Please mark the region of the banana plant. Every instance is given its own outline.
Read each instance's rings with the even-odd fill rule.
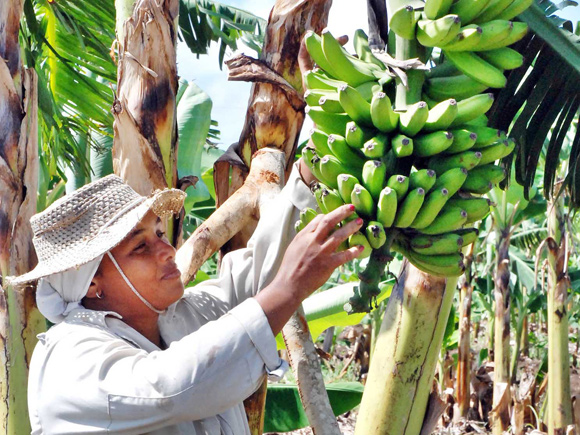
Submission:
[[[32,244],[32,231],[28,221],[36,211],[36,195],[39,169],[38,162],[37,122],[38,106],[37,92],[38,88],[37,75],[33,69],[25,68],[22,61],[19,40],[19,22],[23,12],[22,1],[6,1],[0,9],[0,102],[0,118],[2,122],[2,132],[0,139],[0,228],[0,336],[0,433],[30,433],[26,395],[28,366],[36,340],[36,335],[46,330],[46,325],[34,303],[33,289],[28,288],[23,291],[18,291],[5,283],[4,277],[22,274],[34,267],[36,259]]]

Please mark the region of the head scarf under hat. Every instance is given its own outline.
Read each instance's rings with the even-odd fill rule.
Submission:
[[[86,296],[92,280],[101,262],[103,255],[79,267],[62,272],[53,274],[39,280],[36,296],[37,305],[42,315],[54,324],[62,322],[71,311],[81,307],[80,301]]]

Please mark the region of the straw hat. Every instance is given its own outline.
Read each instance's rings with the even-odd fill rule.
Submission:
[[[39,261],[38,265],[31,271],[18,277],[10,277],[6,280],[13,285],[20,284],[78,267],[91,261],[118,245],[150,210],[161,217],[166,217],[181,211],[186,193],[177,189],[168,189],[157,191],[148,197],[141,196],[116,175],[109,175],[85,186],[58,200],[44,211],[33,216],[30,221],[34,235],[33,242]]]

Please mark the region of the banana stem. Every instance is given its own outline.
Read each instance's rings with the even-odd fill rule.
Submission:
[[[424,70],[410,69],[406,71],[407,77],[407,87],[400,80],[397,85],[395,104],[396,110],[406,110],[407,106],[421,101],[422,86],[425,78],[425,74]],[[420,49],[416,40],[407,40],[395,35],[396,47],[395,58],[398,60],[406,60],[420,57],[419,53]]]
[[[364,312],[370,312],[373,308],[373,302],[380,293],[378,285],[384,272],[386,266],[393,258],[390,248],[398,232],[393,230],[386,233],[387,239],[385,243],[381,248],[373,250],[366,268],[359,274],[360,284],[354,291],[354,295],[350,299],[346,308],[349,313]]]
[[[548,423],[548,434],[565,433],[567,426],[574,423],[571,403],[568,337],[569,332],[567,302],[570,279],[567,270],[567,249],[565,227],[565,220],[561,213],[563,206],[563,201],[561,197],[554,201],[550,201],[548,206],[550,211],[548,217],[549,238],[547,239],[549,268],[548,281],[548,374],[549,378],[547,395]]]

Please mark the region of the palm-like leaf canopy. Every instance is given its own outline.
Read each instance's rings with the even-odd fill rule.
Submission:
[[[563,184],[569,187],[572,206],[580,208],[580,134],[576,128],[570,151],[562,151],[562,145],[577,121],[580,104],[580,38],[573,33],[571,23],[552,14],[558,9],[548,0],[540,0],[519,17],[529,25],[531,32],[516,48],[525,56],[524,66],[509,73],[506,87],[498,91],[490,116],[490,124],[509,132],[518,144],[517,152],[504,162],[506,168],[511,168],[511,163],[515,159],[516,181],[523,185],[526,199],[533,184],[541,154],[545,153],[544,196],[551,197],[559,163],[566,160],[568,164],[567,174]]]
[[[115,0],[25,0],[21,39],[26,65],[35,69],[39,77],[40,141],[42,148],[41,163],[49,177],[58,173],[61,178],[65,178],[63,167],[75,164],[75,170],[89,171],[87,143],[91,148],[99,150],[103,136],[111,136],[113,119],[110,110],[114,98],[117,70],[114,60],[115,52]],[[252,48],[259,51],[263,38],[264,20],[242,10],[208,0],[180,0],[180,35],[194,53],[203,55],[214,41],[220,45],[220,64],[228,47],[235,50],[240,40]],[[216,132],[213,128],[209,133],[215,137]]]

